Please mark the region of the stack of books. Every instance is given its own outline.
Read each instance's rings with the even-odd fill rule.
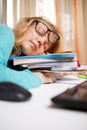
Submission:
[[[10,57],[8,62],[8,66],[13,66],[13,68],[17,68],[19,65],[19,68],[26,69],[24,68],[29,68],[27,69],[43,72],[53,72],[57,73],[61,72],[74,71],[82,71],[87,70],[87,66],[83,67],[85,66],[80,66],[80,65],[77,59],[76,58],[76,54],[74,53],[62,53],[60,54],[48,54],[44,55],[28,56],[20,56]]]

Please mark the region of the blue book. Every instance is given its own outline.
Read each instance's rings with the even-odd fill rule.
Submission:
[[[55,60],[60,59],[72,59],[77,55],[74,53],[63,53],[59,54],[50,54],[42,55],[28,56],[14,56],[9,58],[9,60],[22,59],[57,59]]]
[[[59,54],[48,54],[42,55],[28,56],[16,56],[10,57],[8,63],[11,63],[11,61],[13,65],[27,65],[30,64],[28,65],[32,64],[30,65],[36,64],[40,64],[41,63],[45,64],[56,63],[57,65],[57,63],[62,61],[63,62],[73,61],[73,60],[76,55],[75,53],[63,53]]]
[[[43,55],[27,56],[16,56],[10,57],[8,62],[8,66],[13,68],[16,67],[21,68],[36,69],[40,68],[43,69],[49,69],[49,68],[57,66],[57,67],[68,66],[76,66],[77,68],[77,61],[74,61],[74,59],[76,56],[76,54],[74,53],[62,53],[60,54],[47,54]],[[19,65],[21,67],[18,67]]]

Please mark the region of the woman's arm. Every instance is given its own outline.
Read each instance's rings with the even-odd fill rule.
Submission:
[[[27,70],[19,71],[13,70],[1,64],[0,65],[0,82],[12,82],[19,85],[24,88],[27,89],[36,88],[34,87],[38,87],[42,84],[41,77],[40,79],[37,75],[26,69]]]
[[[9,27],[2,25],[0,25],[0,82],[12,82],[17,84],[27,89],[33,88],[35,87],[39,87],[42,83],[41,78],[40,78],[36,75],[30,71],[28,70],[18,71],[8,68],[7,65],[8,59],[11,53],[12,49],[14,45],[14,35],[12,31]]]

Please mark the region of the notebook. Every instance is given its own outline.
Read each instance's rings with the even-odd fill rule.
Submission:
[[[87,111],[87,80],[86,80],[81,83],[77,85],[72,88],[68,89],[62,93],[53,97],[52,97],[51,101],[55,104],[56,104],[60,107],[62,108],[66,108],[70,109],[77,110]]]

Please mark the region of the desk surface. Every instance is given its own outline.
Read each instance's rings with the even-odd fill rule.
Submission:
[[[63,109],[57,108],[54,107],[51,101],[51,98],[57,94],[59,94],[68,88],[74,87],[76,83],[79,83],[83,81],[83,80],[74,79],[74,81],[72,78],[68,80],[58,80],[57,83],[49,84],[42,85],[41,87],[34,89],[30,90],[32,94],[32,96],[31,100],[27,101],[28,102],[16,103],[10,102],[0,101],[0,130],[87,130],[87,113],[85,112],[70,110]]]

